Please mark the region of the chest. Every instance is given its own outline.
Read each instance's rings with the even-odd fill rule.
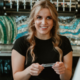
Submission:
[[[59,54],[55,49],[53,45],[54,44],[50,44],[46,45],[40,44],[41,45],[36,45],[34,49],[35,59],[34,63],[44,64],[49,63],[56,63],[54,62],[59,61]],[[31,63],[32,65],[32,58],[29,52],[28,55],[28,65],[27,63],[28,67]]]
[[[56,63],[54,62],[59,61],[59,55],[56,51],[52,50],[50,51],[39,51],[41,52],[36,51],[35,53],[36,57],[35,62],[37,62],[41,64],[44,63]]]
[[[41,45],[43,46],[35,46],[34,52],[36,57],[35,62],[38,62],[39,64],[46,63],[56,63],[54,62],[59,61],[59,54],[55,49],[53,46],[53,44],[49,44],[51,45],[45,45],[47,46]]]

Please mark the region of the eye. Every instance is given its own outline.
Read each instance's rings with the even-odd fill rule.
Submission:
[[[48,16],[47,19],[52,19],[52,17],[50,16]]]
[[[37,16],[37,19],[41,19],[42,17],[41,16]]]

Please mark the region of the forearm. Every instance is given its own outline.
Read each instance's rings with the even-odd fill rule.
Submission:
[[[66,69],[65,73],[60,75],[60,79],[63,80],[70,80],[72,73],[70,70]]]
[[[32,76],[29,74],[29,71],[27,67],[25,70],[18,72],[15,73],[13,77],[14,79],[15,80],[30,80],[28,79]]]

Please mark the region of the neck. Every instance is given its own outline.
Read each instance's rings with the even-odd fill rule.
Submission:
[[[45,40],[50,39],[52,37],[49,35],[40,35],[36,34],[35,36],[40,39]]]

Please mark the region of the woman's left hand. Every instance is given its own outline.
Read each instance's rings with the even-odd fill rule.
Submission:
[[[65,73],[66,68],[65,67],[64,63],[62,62],[56,62],[54,66],[52,66],[52,67],[57,74],[61,74]]]

